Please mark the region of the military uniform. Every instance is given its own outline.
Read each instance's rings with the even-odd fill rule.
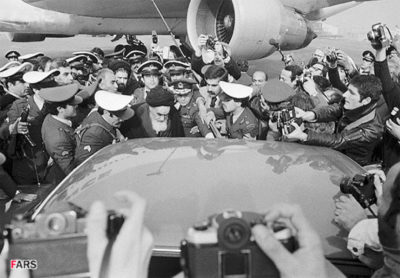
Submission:
[[[78,141],[77,146],[75,153],[75,164],[78,165],[102,148],[113,143],[113,140],[117,138],[117,134],[116,129],[104,120],[100,114],[96,111],[92,111],[82,123],[82,124],[77,130]]]
[[[74,130],[71,125],[61,121],[53,115],[48,114],[43,123],[41,133],[46,150],[55,163],[49,168],[49,176],[56,185],[67,175],[72,171],[74,164],[73,164],[76,145]]]
[[[242,139],[245,134],[250,134],[250,136],[255,138],[258,134],[259,130],[258,124],[258,120],[251,111],[247,106],[235,122],[233,122],[232,118],[232,114],[229,114],[226,119],[226,126],[229,138]]]
[[[185,106],[178,105],[178,111],[180,116],[184,131],[186,137],[203,137],[211,132],[205,123],[204,124],[199,115],[199,109],[196,100],[199,97],[201,97],[197,91],[195,91],[189,103]],[[198,126],[199,132],[193,134],[190,132],[194,126]]]
[[[29,106],[29,134],[36,146],[32,147],[24,140],[22,147],[26,156],[19,158],[13,158],[12,176],[18,184],[32,184],[37,182],[36,170],[40,180],[43,180],[49,157],[44,147],[41,135],[41,129],[45,114],[38,106],[34,100],[33,96],[29,96],[28,99],[19,99],[14,102],[8,113],[9,122],[13,123],[20,117],[23,110],[28,106]]]

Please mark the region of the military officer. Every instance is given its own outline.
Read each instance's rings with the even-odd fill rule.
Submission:
[[[172,91],[174,92],[177,102],[175,105],[179,113],[184,130],[185,137],[199,137],[214,138],[212,133],[207,126],[201,119],[199,115],[199,109],[195,99],[201,97],[199,91],[193,88],[194,84],[198,84],[194,80],[190,79],[182,79],[171,82],[172,87]]]
[[[143,63],[142,63],[140,67],[138,68],[138,72],[142,75],[142,79],[144,83],[144,88],[139,88],[135,90],[134,95],[134,100],[136,104],[142,103],[145,102],[147,95],[150,90],[155,88],[159,85],[163,85],[160,82],[161,70],[163,66],[159,61],[155,60],[149,60]]]
[[[21,144],[18,139],[23,137],[11,135],[10,142],[15,142],[15,152],[9,155],[13,156],[12,176],[18,184],[30,184],[39,183],[45,180],[47,164],[49,158],[43,144],[41,133],[42,124],[46,114],[45,102],[39,94],[40,89],[57,86],[54,80],[54,76],[60,73],[57,69],[48,72],[28,71],[23,76],[23,80],[30,85],[30,89],[35,93],[26,99],[24,98],[14,101],[7,115],[9,120],[10,127],[14,125],[21,116],[22,112],[28,111],[28,119],[29,125],[23,134],[30,135],[30,140],[24,140]]]
[[[164,68],[165,68],[170,78],[171,82],[175,81],[176,80],[182,79],[186,77],[185,74],[188,68],[190,68],[190,65],[180,61],[176,60],[172,60],[170,61],[169,61],[164,64]]]
[[[223,110],[227,113],[226,122],[226,127],[228,135],[228,138],[247,139],[256,139],[259,129],[258,124],[258,120],[248,106],[249,104],[249,98],[252,92],[252,88],[247,86],[220,81],[219,84],[223,92],[220,97]]]
[[[137,89],[143,87],[143,83],[141,75],[137,72],[144,59],[146,54],[143,52],[139,50],[133,50],[129,52],[128,52],[125,57],[129,62],[131,69],[131,74],[128,81],[127,87],[128,87],[130,92],[134,92]]]
[[[75,153],[75,164],[78,165],[102,148],[113,143],[116,143],[124,139],[119,130],[121,123],[134,115],[134,111],[127,106],[132,100],[133,96],[127,96],[101,90],[96,92],[95,96],[95,100],[98,107],[97,111],[93,110],[89,114],[83,121],[81,126],[76,129],[77,139],[77,147]]]
[[[82,98],[76,95],[79,89],[78,84],[73,84],[51,88],[42,89],[39,94],[47,103],[48,113],[44,120],[41,131],[43,141],[47,152],[52,159],[53,162],[48,171],[48,180],[52,182],[55,185],[62,181],[63,178],[71,172],[74,166],[73,162],[75,153],[76,143],[74,135],[74,131],[71,120],[76,114],[76,106],[82,102]]]

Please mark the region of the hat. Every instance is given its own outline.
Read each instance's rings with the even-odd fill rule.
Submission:
[[[144,58],[146,54],[142,51],[138,50],[133,50],[129,52],[129,53],[125,55],[125,59],[126,58],[130,60],[144,59],[142,58]]]
[[[47,72],[43,72],[33,71],[28,72],[23,75],[23,80],[28,83],[30,84],[34,84],[39,83],[51,76],[56,76],[60,74],[60,71],[56,69],[54,69]]]
[[[7,52],[5,56],[5,58],[9,59],[15,57],[13,58],[17,58],[21,56],[21,55],[18,51],[12,50],[8,52]]]
[[[17,61],[11,61],[9,62],[2,67],[0,68],[0,72],[1,72],[10,68],[15,67],[21,65],[21,63]]]
[[[75,56],[74,56],[70,58],[66,59],[66,61],[69,65],[70,64],[74,62],[79,62],[86,63],[88,59],[88,57],[84,55],[77,55]]]
[[[130,118],[134,115],[134,111],[127,105],[133,100],[133,96],[122,95],[102,90],[96,92],[95,96],[95,100],[98,105],[105,110],[111,112],[117,116],[122,120],[126,120]]]
[[[295,91],[287,84],[281,81],[274,79],[276,80],[271,80],[266,83],[261,90],[261,92],[264,98],[267,102],[273,103],[277,103],[282,102],[286,100],[290,97],[294,95],[295,95]]]
[[[157,73],[162,69],[163,65],[159,61],[155,60],[148,60],[143,63],[142,63],[138,69],[138,73],[144,74]]]
[[[19,60],[23,61],[23,62],[27,60],[33,59],[41,56],[45,56],[44,55],[42,52],[38,52],[36,53],[32,53],[23,55],[19,57]]]
[[[224,93],[229,96],[236,99],[241,99],[248,98],[252,94],[253,90],[251,87],[239,84],[225,82],[220,80],[219,84]]]
[[[87,57],[88,58],[93,62],[95,63],[99,63],[100,62],[98,57],[94,54],[92,52],[86,51],[79,51],[71,53],[76,56],[78,55],[82,55]]]
[[[115,60],[110,61],[108,67],[114,72],[121,68],[125,69],[129,74],[131,71],[131,67],[129,63],[123,60],[117,59],[113,59]]]
[[[176,80],[170,83],[171,87],[172,86],[174,87],[172,88],[174,93],[179,95],[183,95],[187,94],[192,91],[193,85],[196,84],[197,84],[197,82],[191,79],[185,78],[181,78],[183,79]]]
[[[375,61],[375,57],[373,53],[371,51],[367,50],[362,53],[363,60],[370,62],[374,62]]]
[[[186,63],[180,61],[174,60],[172,60],[165,63],[164,66],[168,71],[170,73],[181,73],[185,71],[186,69],[190,67],[190,65]]]
[[[117,45],[114,49],[114,52],[112,53],[110,53],[104,56],[106,58],[122,57],[124,55],[125,51],[125,47],[122,45],[121,44]]]
[[[45,100],[49,102],[63,102],[68,100],[71,99],[70,104],[72,105],[76,105],[81,103],[82,102],[82,98],[80,96],[76,96],[76,92],[77,93],[79,88],[78,84],[73,83],[75,84],[64,85],[66,86],[60,86],[48,88],[44,88],[39,91],[39,95]]]
[[[161,86],[157,86],[149,91],[146,98],[146,102],[147,102],[149,106],[153,107],[164,106],[172,106],[174,103],[174,99],[175,101],[174,95],[166,89],[165,89]]]
[[[4,163],[6,160],[6,158],[4,154],[0,152],[0,165],[4,164]]]
[[[27,72],[32,70],[33,69],[33,65],[31,63],[27,62],[24,63],[13,67],[12,67],[0,72],[0,78],[7,78],[12,76],[18,73]]]

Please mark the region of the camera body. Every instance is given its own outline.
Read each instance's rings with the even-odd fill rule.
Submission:
[[[209,34],[206,42],[206,48],[209,49],[216,51],[215,50],[215,45],[217,41],[218,43],[218,39],[210,35]]]
[[[392,41],[392,37],[390,31],[386,25],[379,23],[375,23],[377,24],[372,25],[372,30],[367,33],[367,37],[371,44],[374,49],[380,49],[385,48],[391,45]]]
[[[347,177],[343,178],[340,184],[340,189],[342,193],[347,194],[351,194],[360,204],[364,209],[369,207],[377,202],[375,191],[374,180],[374,174],[368,174],[364,175],[356,174],[353,178]]]
[[[32,271],[32,277],[55,277],[69,275],[76,275],[89,273],[87,257],[87,238],[85,233],[86,219],[78,217],[78,214],[74,211],[66,211],[47,214],[40,214],[36,217],[34,222],[28,222],[17,215],[8,226],[6,235],[10,243],[9,255],[9,259],[37,260],[37,269]],[[109,212],[107,226],[107,235],[110,239],[116,237],[122,225],[124,218],[120,215],[113,212]]]
[[[230,211],[226,211],[212,216],[205,222],[189,229],[186,239],[181,242],[181,263],[186,277],[194,278],[197,277],[208,277],[212,278],[233,277],[281,277],[275,265],[263,251],[257,245],[252,236],[251,227],[257,224],[266,224],[263,219],[263,215],[252,212]],[[297,244],[289,229],[281,226],[276,229],[275,235],[286,248],[292,252],[296,250]]]
[[[326,53],[326,59],[328,63],[336,63],[338,59],[337,50],[335,49],[329,49]]]
[[[394,107],[391,112],[390,117],[390,118],[393,122],[393,123],[397,124],[397,118],[398,120],[400,116],[400,112],[398,107]]]
[[[272,112],[271,121],[277,123],[277,127],[280,133],[283,134],[288,134],[292,133],[295,129],[295,127],[291,124],[296,122],[299,126],[303,123],[301,118],[296,118],[296,115],[295,110],[293,105],[288,105],[280,109]]]

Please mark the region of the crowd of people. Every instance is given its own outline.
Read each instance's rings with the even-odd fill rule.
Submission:
[[[338,150],[363,166],[373,165],[386,172],[400,160],[400,122],[398,113],[400,106],[400,56],[395,47],[386,47],[373,44],[374,52],[367,50],[362,53],[362,65],[356,65],[351,57],[339,49],[316,50],[307,64],[299,63],[294,55],[287,55],[278,80],[270,80],[265,72],[257,70],[250,77],[247,60],[234,60],[228,46],[206,35],[199,35],[197,48],[192,51],[184,47],[168,46],[161,52],[154,49],[148,50],[139,40],[131,40],[129,44],[116,46],[113,52],[106,55],[100,48],[72,53],[72,57],[49,57],[40,52],[21,56],[17,51],[10,51],[5,55],[9,62],[0,68],[0,211],[4,213],[6,203],[20,193],[16,185],[48,183],[56,185],[76,167],[102,148],[134,138],[163,137],[195,137],[290,141],[290,143],[323,146]],[[348,195],[337,200],[334,221],[351,232],[375,228],[375,237],[364,244],[385,254],[385,262],[365,259],[359,252],[355,254],[372,267],[385,267],[400,276],[397,256],[398,240],[381,240],[384,233],[393,235],[397,228],[396,216],[398,212],[397,170],[391,170],[390,186],[383,186],[383,201],[379,205],[379,218],[367,223],[367,215],[355,199]],[[285,209],[273,213],[293,219],[301,218],[295,225],[300,229],[310,230],[298,212],[290,207],[288,216]],[[256,239],[268,255],[275,256],[269,249],[275,245],[261,243],[268,238],[267,231],[255,228]],[[292,259],[294,264],[301,264],[301,256]],[[305,243],[310,235],[303,235]],[[366,237],[358,236],[358,243]],[[281,271],[278,258],[275,262]],[[397,266],[388,265],[388,260]],[[281,257],[290,255],[282,252]],[[380,179],[386,180],[382,173]],[[312,277],[324,277],[318,274]]]

